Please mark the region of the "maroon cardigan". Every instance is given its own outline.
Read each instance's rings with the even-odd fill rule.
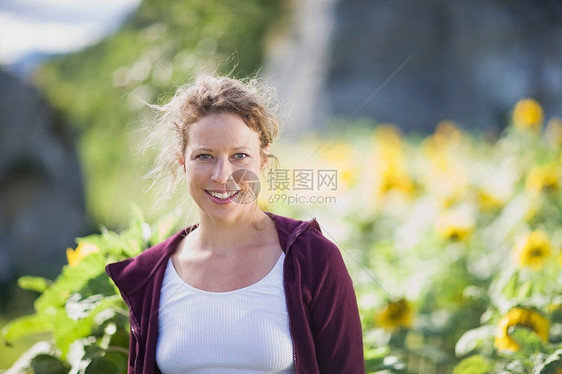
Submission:
[[[284,286],[294,349],[295,370],[297,374],[333,373],[342,374],[365,374],[362,339],[362,330],[353,285],[338,248],[323,236],[316,220],[304,222],[268,213],[275,222],[281,247],[286,255],[283,266],[284,272]],[[155,357],[158,329],[158,313],[161,287],[168,259],[184,236],[195,228],[191,227],[177,233],[163,242],[145,251],[136,257],[108,265],[105,269],[119,289],[130,310],[131,336],[128,374],[147,374],[160,373],[155,361]]]

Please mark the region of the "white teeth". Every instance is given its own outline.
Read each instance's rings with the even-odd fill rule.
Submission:
[[[214,197],[221,199],[226,199],[235,195],[238,191],[231,192],[227,192],[223,193],[209,191],[209,194]]]

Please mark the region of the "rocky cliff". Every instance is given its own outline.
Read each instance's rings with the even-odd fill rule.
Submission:
[[[54,276],[65,262],[65,248],[75,246],[74,237],[86,234],[86,223],[82,177],[73,139],[59,122],[56,115],[37,90],[4,72],[0,71],[0,283],[8,282],[23,274]]]

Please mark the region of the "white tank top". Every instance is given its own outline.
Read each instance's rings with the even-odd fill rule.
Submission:
[[[237,290],[225,292],[208,292],[193,287],[183,281],[176,272],[171,260],[169,260],[162,285],[158,322],[159,328],[156,355],[156,362],[163,374],[201,374],[294,373],[293,346],[290,334],[288,316],[283,285],[283,261],[285,256],[283,252],[274,267],[263,279],[251,285]]]

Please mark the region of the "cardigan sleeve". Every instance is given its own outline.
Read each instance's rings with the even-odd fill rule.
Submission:
[[[318,233],[318,235],[312,235],[311,242],[315,254],[316,270],[314,275],[316,286],[309,304],[310,322],[315,342],[316,352],[320,373],[336,373],[361,374],[365,373],[365,368],[363,352],[362,328],[353,284],[338,247]]]

